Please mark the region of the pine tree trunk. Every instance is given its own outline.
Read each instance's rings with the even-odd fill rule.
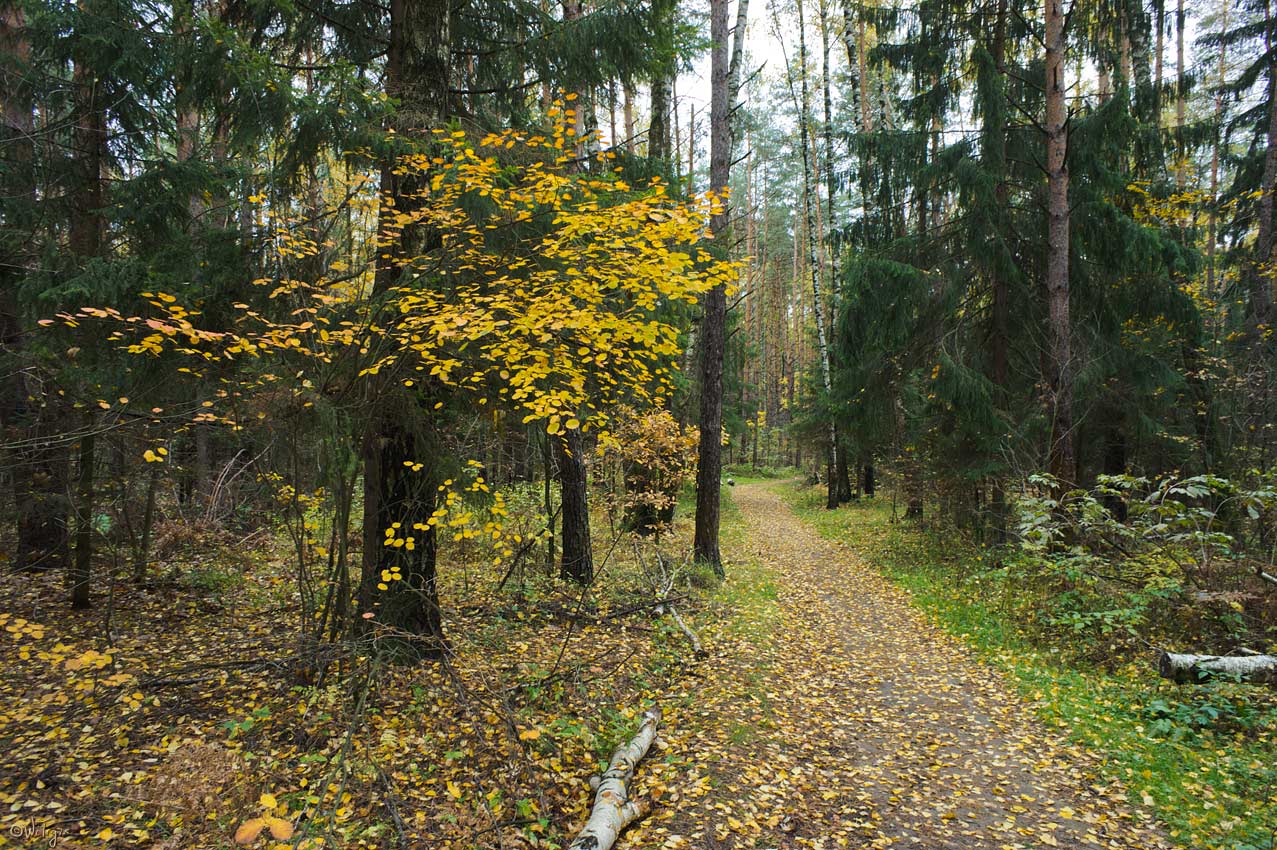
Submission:
[[[700,429],[696,486],[697,498],[693,553],[696,560],[710,565],[718,576],[724,575],[719,548],[722,410],[723,397],[722,377],[726,335],[726,291],[723,283],[704,295],[700,336]],[[710,223],[718,251],[725,255],[730,251],[730,213],[727,196],[733,140],[731,110],[737,92],[748,0],[738,0],[737,31],[729,60],[728,0],[711,0],[711,121],[710,188],[718,197],[719,206]]]
[[[554,440],[561,487],[561,510],[562,516],[560,578],[584,586],[591,584],[594,576],[587,495],[587,475],[584,442],[579,428],[565,431]]]
[[[1049,329],[1048,383],[1051,418],[1050,472],[1067,488],[1076,481],[1076,464],[1072,397],[1073,371],[1071,344],[1069,260],[1069,177],[1067,167],[1066,90],[1064,76],[1065,39],[1062,0],[1044,0],[1045,9],[1046,91],[1046,113],[1045,117],[1047,190],[1047,251],[1046,286],[1048,297]]]

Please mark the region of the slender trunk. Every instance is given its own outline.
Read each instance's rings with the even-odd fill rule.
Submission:
[[[561,502],[562,520],[560,578],[584,586],[592,583],[594,576],[587,497],[587,476],[584,441],[580,429],[568,429],[555,439],[561,489]]]
[[[1163,75],[1165,20],[1165,0],[1154,0],[1155,12],[1155,46],[1153,92],[1153,109],[1152,114],[1154,125],[1159,128],[1162,126],[1161,114]]]
[[[843,37],[849,66],[854,66],[856,70],[857,101],[859,109],[861,132],[866,133],[872,132],[871,101],[872,83],[868,75],[866,22],[863,8],[855,18],[855,38],[854,45],[852,40],[853,26],[850,0],[843,0],[843,18],[844,22]]]
[[[73,132],[77,178],[75,203],[72,209],[68,231],[68,247],[79,264],[101,256],[104,248],[104,222],[102,211],[105,204],[103,181],[106,138],[106,123],[99,84],[93,69],[78,55],[74,62],[72,79],[76,106],[76,124]],[[76,551],[68,578],[72,607],[79,609],[91,606],[90,577],[93,542],[93,501],[95,448],[96,438],[91,417],[86,424],[86,433],[80,441],[76,512],[77,516]]]
[[[626,81],[623,85],[623,120],[625,137],[624,146],[625,151],[632,154],[634,150],[634,112],[633,108],[634,90],[632,84]]]
[[[138,583],[145,581],[148,566],[151,541],[154,524],[156,497],[158,488],[159,474],[157,470],[152,469],[148,477],[143,518],[137,549],[134,554],[133,573],[133,582]]]
[[[547,539],[546,564],[548,569],[553,566],[556,560],[555,530],[556,514],[553,507],[552,482],[556,476],[550,439],[549,435],[543,435],[543,462],[544,470],[543,493],[543,507],[546,523]]]
[[[1176,165],[1175,169],[1177,190],[1183,192],[1186,185],[1186,176],[1187,154],[1184,137],[1185,117],[1185,91],[1186,87],[1184,33],[1185,17],[1184,0],[1177,0],[1176,25],[1177,35],[1177,72],[1176,95]]]
[[[68,587],[70,591],[71,606],[74,610],[91,608],[91,566],[93,551],[94,483],[96,436],[96,425],[91,416],[86,423],[86,431],[80,442],[76,511],[77,518],[76,527],[75,554],[72,568],[68,575]]]
[[[1046,94],[1045,132],[1046,136],[1047,208],[1047,249],[1046,286],[1048,295],[1049,331],[1048,383],[1050,398],[1052,432],[1049,470],[1067,488],[1076,480],[1076,462],[1073,430],[1071,329],[1069,307],[1069,178],[1067,166],[1066,88],[1064,77],[1065,38],[1062,0],[1044,0],[1045,10]]]
[[[817,333],[817,340],[823,389],[827,400],[832,397],[832,375],[819,269],[816,252],[815,204],[820,200],[812,195],[817,191],[813,177],[813,158],[810,116],[810,98],[807,68],[807,55],[803,1],[798,0],[799,48],[799,63],[801,98],[799,110],[799,128],[804,175],[803,204],[806,229],[806,240],[813,309]],[[837,467],[837,431],[835,421],[830,416],[826,429],[826,461],[827,509],[838,508]]]
[[[1216,286],[1216,261],[1218,234],[1218,191],[1224,93],[1226,78],[1227,48],[1221,44],[1218,60],[1216,88],[1214,99],[1214,119],[1212,129],[1212,153],[1210,177],[1210,202],[1208,218],[1207,251],[1207,297],[1218,298]],[[1228,19],[1231,4],[1229,0],[1221,0],[1221,34],[1228,32]]]

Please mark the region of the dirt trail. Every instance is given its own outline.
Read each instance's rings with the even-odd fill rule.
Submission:
[[[738,730],[752,720],[767,740],[699,743],[728,750],[717,770],[722,791],[700,805],[734,827],[746,817],[758,827],[750,842],[732,840],[732,829],[707,830],[701,846],[990,848],[1087,847],[1147,849],[1167,846],[1146,812],[1134,808],[1119,787],[1100,783],[1091,758],[1044,728],[1004,679],[908,604],[905,594],[840,545],[824,539],[794,515],[778,495],[779,485],[751,484],[736,487],[734,496],[749,525],[747,552],[729,553],[754,559],[774,573],[781,614],[765,677],[736,687],[746,705],[715,699],[718,723]],[[767,762],[754,776],[752,764]]]

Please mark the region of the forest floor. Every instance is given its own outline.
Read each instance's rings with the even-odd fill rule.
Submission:
[[[684,827],[693,846],[999,848],[1071,847],[1152,848],[1168,846],[1146,811],[1131,804],[1120,786],[1099,780],[1095,758],[1045,728],[1007,681],[909,603],[907,595],[842,545],[823,539],[784,502],[777,482],[755,482],[735,487],[734,499],[744,519],[743,550],[729,552],[774,583],[777,610],[756,657],[734,659],[705,677],[717,683],[689,711],[695,716],[666,732],[672,747],[715,755],[706,765],[717,791],[680,808],[670,828]],[[641,830],[626,837],[631,846],[646,846]],[[742,844],[735,836],[754,832],[753,840]]]
[[[728,578],[717,586],[689,570],[679,587],[680,607],[703,641],[708,656],[697,660],[670,618],[652,616],[646,567],[614,541],[588,606],[548,575],[524,575],[501,591],[499,571],[448,564],[443,595],[454,652],[447,663],[377,670],[361,659],[345,678],[317,686],[298,683],[288,664],[295,599],[283,560],[268,547],[234,567],[220,553],[199,571],[147,589],[117,582],[113,622],[103,625],[108,608],[67,616],[57,576],[8,576],[0,580],[0,674],[0,846],[230,848],[237,825],[261,813],[289,821],[301,840],[249,842],[257,848],[555,848],[564,846],[584,820],[591,800],[586,782],[650,703],[662,705],[667,727],[637,774],[632,795],[654,800],[653,813],[624,832],[619,848],[985,848],[1098,847],[1149,850],[1169,846],[1150,812],[1148,794],[1103,777],[1097,753],[1065,741],[1066,724],[1047,728],[1008,677],[910,602],[909,592],[882,576],[872,541],[855,549],[819,535],[811,517],[794,511],[791,482],[742,482],[725,492],[723,538]],[[675,552],[690,543],[690,511],[661,546]],[[875,529],[887,522],[881,510],[855,514]]]

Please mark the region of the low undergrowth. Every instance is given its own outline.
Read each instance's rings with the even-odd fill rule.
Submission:
[[[1218,680],[1199,685],[1175,685],[1156,677],[1153,647],[1099,663],[1076,651],[1067,632],[1042,630],[1016,594],[1019,587],[988,551],[964,541],[961,535],[920,530],[909,522],[893,522],[888,500],[863,500],[832,512],[824,509],[824,490],[789,485],[785,493],[792,507],[824,536],[841,541],[909,592],[915,603],[949,631],[961,637],[1010,677],[1022,695],[1033,701],[1042,720],[1099,754],[1106,778],[1120,780],[1135,802],[1153,807],[1175,841],[1195,850],[1272,850],[1277,844],[1277,697],[1271,689]],[[1127,652],[1127,644],[1113,643],[1114,651]]]

